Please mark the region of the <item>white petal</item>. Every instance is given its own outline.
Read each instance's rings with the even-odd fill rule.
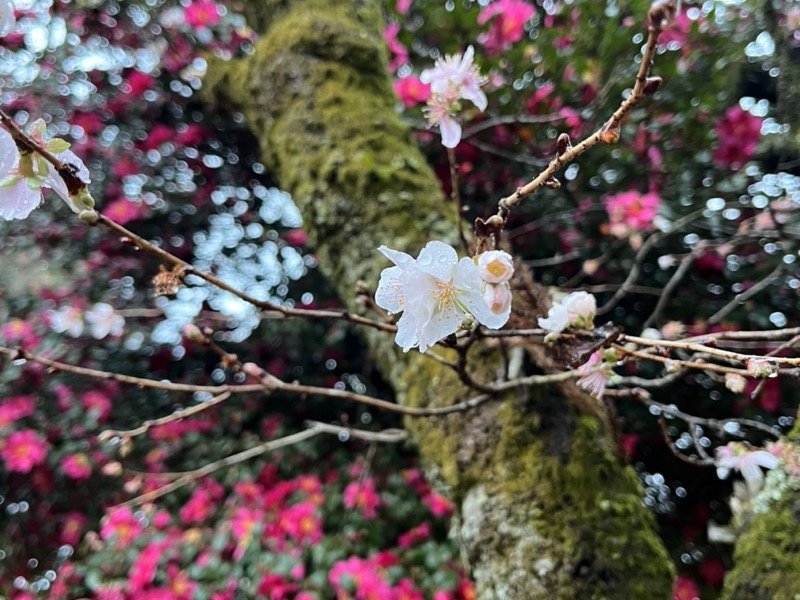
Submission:
[[[422,328],[419,338],[419,346],[420,352],[425,352],[428,347],[432,346],[440,340],[457,331],[459,326],[467,316],[463,311],[459,309],[453,304],[440,306],[439,309],[433,312],[429,320]]]
[[[761,467],[768,469],[773,469],[778,467],[779,463],[779,459],[768,451],[761,450],[750,453],[748,456],[749,461]]]
[[[729,476],[730,472],[730,469],[726,467],[718,466],[716,470],[718,478],[721,479],[725,479]]]
[[[465,99],[469,100],[474,103],[477,108],[481,111],[485,110],[488,104],[488,99],[483,91],[476,87],[466,86],[461,88],[461,96]]]
[[[0,186],[0,218],[5,220],[22,219],[26,218],[41,203],[42,197],[40,189],[33,189],[28,186],[28,180],[25,178],[19,178],[17,182],[11,185]]]
[[[375,294],[375,301],[378,306],[393,314],[404,310],[405,306],[402,277],[403,271],[401,267],[396,266],[387,268],[382,271],[378,287]]]
[[[551,332],[561,332],[566,328],[569,322],[569,318],[566,308],[560,304],[555,306],[554,306],[549,310],[547,318],[538,318],[538,326]]]
[[[471,258],[462,258],[457,265],[454,282],[457,292],[457,301],[483,325],[492,329],[498,329],[507,323],[510,313],[510,304],[503,313],[495,314],[486,304],[483,298],[483,289],[484,283],[480,276],[480,271]]]
[[[457,254],[454,248],[445,243],[438,241],[430,241],[421,251],[417,260],[417,268],[424,273],[428,274],[443,282],[449,282],[453,277],[454,268],[458,262]]]
[[[409,312],[405,312],[397,324],[398,328],[395,339],[396,343],[403,348],[404,352],[408,352],[410,349],[419,345],[419,340],[417,336],[418,327],[413,313]]]
[[[462,129],[461,125],[454,119],[449,117],[444,117],[440,123],[440,130],[442,138],[442,143],[445,147],[453,149],[458,145],[461,139]]]
[[[403,252],[391,249],[383,245],[378,248],[378,250],[398,266],[401,267],[408,267],[413,265],[416,261],[411,256]]]
[[[68,205],[73,212],[80,213],[83,208],[77,206],[74,201],[70,198],[66,184],[53,165],[48,162],[48,172],[44,179],[44,185],[53,189]],[[90,173],[80,158],[72,152],[68,150],[54,156],[63,162],[73,165],[78,168],[77,175],[86,184],[90,183]]]
[[[5,129],[0,129],[0,182],[8,177],[13,169],[19,164],[19,152],[12,136]]]

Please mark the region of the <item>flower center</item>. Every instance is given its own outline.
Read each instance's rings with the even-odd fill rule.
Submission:
[[[451,282],[444,283],[438,282],[436,283],[438,291],[434,293],[438,301],[445,306],[453,304],[455,293]]]

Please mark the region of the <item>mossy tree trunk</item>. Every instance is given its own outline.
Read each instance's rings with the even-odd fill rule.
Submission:
[[[723,597],[727,600],[795,600],[800,596],[800,491],[796,485],[782,486],[779,491],[769,490],[754,503],[761,509],[742,518],[744,524],[736,544],[734,555],[735,567],[727,574]],[[790,126],[782,135],[770,135],[769,142],[771,149],[778,157],[778,169],[783,170],[782,163],[793,163],[800,155],[800,113],[797,109],[800,102],[800,49],[785,26],[780,24],[779,13],[788,10],[793,3],[786,0],[759,0],[756,4],[758,21],[754,36],[764,28],[771,34],[775,44],[774,62],[781,70],[776,82],[776,103],[774,107],[777,120]],[[797,414],[798,421],[789,437],[800,452],[800,413]],[[767,500],[766,495],[775,496],[774,500]]]
[[[436,179],[395,109],[395,100],[387,73],[380,9],[375,0],[252,0],[248,5],[251,23],[263,34],[252,57],[236,63],[212,63],[204,88],[209,97],[242,111],[260,142],[264,162],[299,206],[322,269],[349,308],[356,311],[353,289],[359,279],[375,285],[387,261],[375,249],[382,244],[416,254],[428,240],[456,241],[452,206],[446,203]],[[641,491],[635,473],[618,460],[611,434],[573,384],[514,394],[464,414],[432,419],[408,419],[407,425],[428,471],[444,484],[460,507],[459,538],[481,599],[669,599],[673,569],[655,529],[655,519],[641,504]],[[445,406],[473,396],[453,372],[416,352],[401,353],[391,336],[365,330],[365,340],[396,392],[397,402],[411,406]],[[470,353],[476,378],[491,380],[500,362],[497,350],[483,345]],[[547,370],[543,357],[537,356],[538,367]],[[518,308],[527,302],[523,296],[516,300]]]

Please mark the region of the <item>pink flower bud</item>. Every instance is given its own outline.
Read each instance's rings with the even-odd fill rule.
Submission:
[[[501,314],[505,312],[509,309],[511,303],[512,297],[510,290],[506,285],[497,285],[487,284],[486,288],[483,293],[483,298],[485,303],[494,314]]]
[[[495,250],[485,252],[479,255],[478,260],[478,266],[481,278],[485,281],[491,284],[505,283],[512,277],[514,269],[512,258],[509,254],[503,251]]]

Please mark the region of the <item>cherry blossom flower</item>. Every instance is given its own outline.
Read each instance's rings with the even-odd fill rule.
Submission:
[[[483,294],[483,299],[487,307],[495,314],[504,314],[510,311],[512,296],[508,284],[486,284]]]
[[[119,336],[123,334],[125,323],[125,319],[115,311],[113,307],[105,303],[95,303],[85,314],[85,320],[89,324],[91,335],[96,339],[102,339],[108,336]]]
[[[479,255],[477,263],[482,279],[489,283],[495,284],[508,282],[512,277],[514,270],[512,257],[506,252],[498,250],[484,252]]]
[[[82,333],[84,328],[83,311],[74,306],[68,305],[57,310],[48,312],[50,326],[56,333],[66,333],[75,338],[79,337]]]
[[[579,367],[578,372],[583,376],[577,380],[577,385],[584,389],[597,398],[602,398],[605,390],[608,379],[611,373],[611,366],[605,363],[600,352],[598,351],[592,354],[588,361]],[[602,364],[603,368],[597,368]]]
[[[436,61],[434,68],[424,70],[420,76],[420,81],[431,86],[432,95],[424,112],[430,126],[439,126],[442,134],[442,142],[445,147],[456,148],[461,138],[461,126],[454,118],[462,109],[460,99],[470,100],[480,111],[485,110],[488,103],[486,96],[480,88],[488,80],[480,72],[477,66],[473,64],[474,48],[470,45],[464,54],[449,55]]]
[[[491,25],[488,33],[480,35],[478,40],[486,49],[488,55],[495,55],[507,49],[514,43],[522,39],[526,22],[535,14],[535,8],[528,3],[521,0],[497,0],[484,8],[478,16],[477,23],[483,25],[491,20]]]
[[[14,28],[16,23],[15,14],[15,6],[13,0],[0,0],[0,38],[10,33]],[[0,152],[0,158],[2,155]]]
[[[732,470],[737,470],[741,472],[751,496],[755,496],[763,485],[764,477],[761,468],[770,469],[776,468],[779,464],[778,458],[769,452],[764,450],[751,451],[741,443],[733,442],[716,449],[716,460],[717,474],[720,479],[726,479]]]
[[[85,199],[71,196],[64,181],[50,162],[37,153],[20,154],[11,135],[4,130],[0,130],[0,218],[5,220],[24,219],[42,202],[42,188],[51,188],[64,200],[73,212],[78,213],[87,208],[91,208]],[[90,174],[81,160],[68,149],[70,144],[58,138],[44,139],[46,124],[42,119],[37,119],[28,129],[28,135],[58,159],[77,168],[77,176],[86,184],[90,183]]]
[[[596,300],[593,295],[582,291],[572,293],[565,297],[560,304],[555,305],[550,309],[546,318],[539,318],[538,323],[540,327],[554,333],[558,333],[571,326],[580,329],[593,329],[593,322],[596,312]]]
[[[510,305],[501,313],[494,313],[482,298],[486,283],[481,279],[479,270],[472,259],[466,257],[459,260],[455,249],[443,242],[431,241],[423,248],[416,260],[407,254],[382,246],[378,249],[397,265],[386,269],[382,272],[375,298],[378,305],[391,313],[404,312],[398,323],[396,341],[405,351],[418,346],[422,353],[440,340],[457,331],[466,318],[473,317],[480,323],[492,329],[498,329],[506,323],[510,314]]]
[[[38,433],[33,430],[29,430],[15,431],[5,438],[0,449],[0,455],[5,463],[7,470],[13,472],[28,473],[35,467],[45,461],[49,445]]]

